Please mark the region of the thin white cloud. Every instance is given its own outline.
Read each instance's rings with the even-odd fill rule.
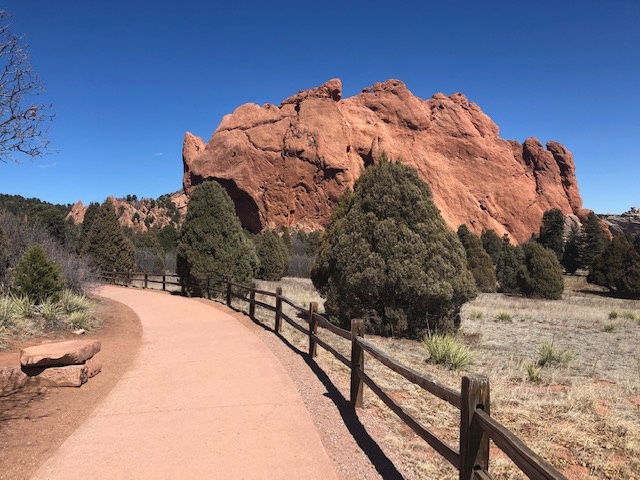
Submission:
[[[56,162],[52,162],[54,163],[46,164],[40,164],[39,163],[38,168],[46,169],[49,168],[53,168],[57,166],[59,164]]]
[[[157,157],[164,155],[163,154],[163,152],[157,152],[153,155]]]

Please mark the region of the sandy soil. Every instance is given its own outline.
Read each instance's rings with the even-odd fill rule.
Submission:
[[[131,309],[117,302],[100,298],[96,302],[94,313],[102,326],[99,330],[86,334],[86,338],[100,339],[103,347],[97,357],[102,361],[102,372],[80,388],[43,388],[22,390],[0,398],[0,480],[17,480],[28,479],[37,469],[91,413],[99,402],[113,387],[132,363],[140,344],[142,331],[138,317]],[[19,352],[21,348],[42,343],[52,339],[31,338],[12,343],[10,351],[0,351],[0,366],[19,366]],[[74,335],[56,335],[53,340],[60,340]]]

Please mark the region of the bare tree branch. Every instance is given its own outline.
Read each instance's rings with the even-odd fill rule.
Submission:
[[[44,89],[38,75],[32,70],[26,45],[21,45],[22,37],[16,35],[11,32],[9,21],[10,16],[6,11],[0,10],[0,162],[18,161],[13,154],[24,154],[33,158],[45,155],[49,141],[46,137],[48,130],[48,124],[52,119],[54,115],[48,112],[52,106],[34,102],[33,98],[42,93]]]

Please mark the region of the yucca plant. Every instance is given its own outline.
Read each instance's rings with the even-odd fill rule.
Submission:
[[[76,293],[71,290],[67,289],[62,292],[61,299],[61,303],[65,313],[70,314],[74,312],[83,311],[89,311],[89,303],[88,299],[84,296]]]
[[[541,345],[538,351],[539,356],[537,364],[542,367],[548,365],[566,365],[575,357],[572,353],[566,350],[554,346],[553,342],[546,341]]]
[[[17,317],[17,312],[14,304],[10,298],[4,297],[0,297],[0,328],[4,328],[12,326]]]
[[[37,313],[36,303],[29,295],[25,294],[11,296],[11,301],[14,305],[16,313],[18,317],[27,318],[34,318]]]
[[[88,311],[84,310],[77,310],[69,314],[66,321],[74,329],[89,329],[91,326],[91,316]]]
[[[453,336],[449,335],[433,334],[425,337],[423,343],[430,356],[431,362],[444,365],[453,370],[458,370],[466,368],[473,363],[473,355],[470,349],[464,345]]]
[[[52,327],[57,325],[62,318],[64,314],[63,308],[60,303],[55,301],[51,298],[47,298],[38,306],[39,313],[48,323]]]

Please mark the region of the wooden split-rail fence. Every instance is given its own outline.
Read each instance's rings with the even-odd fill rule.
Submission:
[[[176,276],[110,272],[103,274],[102,279],[108,283],[126,285],[138,285],[146,289],[153,285],[161,285],[162,290],[184,291],[195,288],[205,297],[211,299],[216,297],[224,299],[227,306],[232,307],[233,299],[248,302],[250,318],[254,320],[257,306],[275,313],[275,331],[280,334],[283,320],[309,338],[309,356],[316,357],[317,346],[324,348],[351,371],[350,400],[355,409],[363,406],[363,385],[367,385],[402,421],[459,471],[459,479],[464,480],[489,480],[494,479],[489,472],[490,440],[513,461],[518,468],[531,479],[566,479],[563,475],[529,448],[516,436],[490,415],[490,391],[489,380],[486,376],[468,375],[463,376],[460,391],[449,388],[432,378],[400,363],[383,352],[364,337],[364,320],[352,319],[350,331],[337,327],[317,312],[317,303],[311,303],[309,308],[301,307],[283,295],[280,286],[274,292],[258,289],[254,283],[250,286],[237,284],[227,279],[215,279],[208,277],[197,285],[186,285]],[[460,429],[458,449],[451,447],[407,412],[366,373],[365,366],[366,353],[390,369],[429,393],[452,405],[460,411]],[[318,328],[323,328],[336,335],[351,342],[351,354],[348,358],[318,336]],[[304,317],[307,328],[295,321],[283,311],[283,304],[287,304]],[[256,299],[256,295],[275,299],[273,305]]]

